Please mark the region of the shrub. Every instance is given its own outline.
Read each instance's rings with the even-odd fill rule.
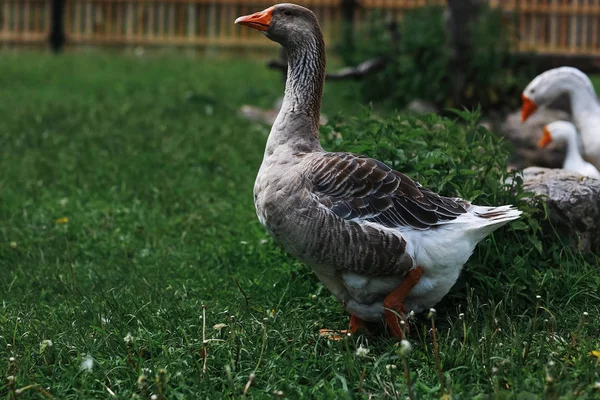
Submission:
[[[518,106],[520,101],[519,93],[528,82],[534,71],[532,65],[510,51],[512,43],[510,28],[499,10],[484,8],[474,29],[473,40],[473,50],[469,57],[464,90],[461,94],[461,104],[455,104],[452,95],[454,77],[451,66],[449,41],[445,26],[444,8],[431,6],[415,9],[407,12],[399,24],[397,39],[393,39],[388,23],[381,23],[387,19],[378,12],[373,12],[365,28],[357,34],[355,50],[351,53],[343,52],[342,59],[349,64],[356,64],[369,58],[382,57],[388,61],[384,71],[366,78],[362,85],[362,92],[366,100],[387,100],[398,106],[403,106],[415,99],[430,101],[441,108],[452,107],[464,107],[472,108],[479,106],[485,111],[505,106],[512,108]]]
[[[559,293],[568,293],[573,282],[564,276],[570,268],[577,269],[587,265],[584,257],[576,253],[562,241],[547,223],[543,204],[522,189],[521,178],[507,171],[508,152],[502,139],[477,124],[479,114],[453,110],[456,118],[450,119],[435,115],[380,118],[366,111],[364,116],[348,119],[339,118],[323,128],[326,148],[332,151],[349,151],[374,157],[401,171],[425,186],[444,195],[460,197],[479,205],[494,205],[513,204],[524,212],[522,218],[509,224],[494,233],[491,238],[480,243],[462,275],[463,284],[467,280],[470,286],[481,289],[496,301],[510,301],[515,306],[528,304],[540,290],[555,290]],[[590,280],[590,290],[600,283],[600,277]],[[504,183],[508,177],[514,178],[511,184]],[[596,264],[598,258],[591,256]]]

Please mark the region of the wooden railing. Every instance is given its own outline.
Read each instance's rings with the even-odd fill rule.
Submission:
[[[65,25],[67,44],[150,45],[225,46],[269,46],[270,42],[265,40],[251,30],[241,28],[232,24],[235,18],[267,7],[279,1],[267,0],[66,0]],[[600,0],[489,0],[491,7],[499,7],[516,17],[517,30],[520,39],[518,49],[523,51],[534,50],[543,53],[576,54],[582,53],[600,55]],[[50,29],[50,0],[0,0],[0,43],[41,43],[47,40]],[[332,44],[340,38],[340,0],[293,0],[314,10],[321,22],[327,43]],[[408,9],[429,4],[444,4],[446,0],[361,0],[362,8],[358,11],[356,20],[358,26],[365,21],[368,13],[374,9],[384,9],[388,15],[398,18]]]

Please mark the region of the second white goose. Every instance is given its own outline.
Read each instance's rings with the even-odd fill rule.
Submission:
[[[567,153],[563,165],[563,169],[596,179],[600,179],[600,173],[596,167],[590,163],[585,161],[581,155],[578,146],[578,141],[576,128],[572,123],[565,121],[555,121],[543,127],[543,135],[538,143],[538,147],[543,148],[547,147],[552,142],[566,142],[567,146]]]

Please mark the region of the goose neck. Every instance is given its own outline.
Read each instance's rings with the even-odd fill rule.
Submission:
[[[322,96],[325,74],[325,48],[321,32],[309,36],[302,44],[286,46],[288,61],[288,71],[287,75],[285,93],[281,108],[271,131],[267,144],[266,155],[274,154],[278,147],[285,146],[294,153],[318,151],[322,149],[319,142],[319,122]]]

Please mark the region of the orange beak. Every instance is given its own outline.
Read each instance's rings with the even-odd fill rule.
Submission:
[[[521,113],[521,122],[525,122],[537,109],[538,107],[533,101],[523,94],[522,95],[522,101],[523,101]]]
[[[245,25],[251,28],[261,31],[265,31],[269,29],[273,11],[274,7],[271,7],[259,12],[249,15],[240,17],[235,20],[235,24]]]
[[[538,148],[544,148],[549,145],[552,141],[553,140],[551,135],[549,131],[545,125],[543,128],[543,135],[542,137],[537,144]]]

